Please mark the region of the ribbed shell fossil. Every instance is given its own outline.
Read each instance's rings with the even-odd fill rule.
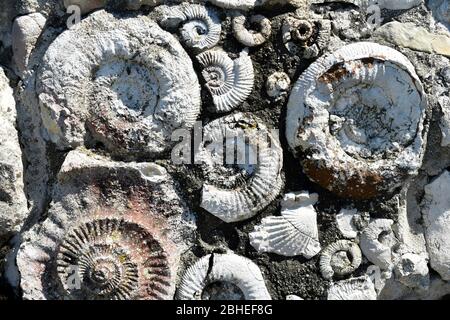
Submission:
[[[357,244],[348,240],[339,240],[326,247],[323,251],[320,258],[320,268],[322,275],[325,279],[332,279],[334,275],[341,276],[345,276],[350,274],[356,270],[360,266],[362,259],[361,250]]]
[[[240,105],[244,101],[245,101],[252,91],[254,83],[254,73],[252,61],[247,52],[243,51],[238,58],[233,61],[226,52],[217,50],[210,50],[198,55],[197,58],[203,68],[202,73],[206,83],[206,86],[213,99],[214,107],[214,111],[220,113],[231,111]]]
[[[331,21],[320,19],[316,20],[297,17],[287,17],[284,21],[282,27],[282,39],[285,46],[288,51],[293,54],[301,54],[301,56],[307,59],[317,57],[328,45],[331,29]]]
[[[40,68],[37,83],[37,88],[43,121],[50,139],[60,148],[77,147],[87,139],[102,143],[109,152],[122,157],[136,157],[140,155],[155,156],[171,148],[171,133],[176,128],[193,126],[200,111],[200,87],[190,58],[175,38],[160,28],[155,22],[144,16],[126,19],[120,19],[104,11],[97,11],[72,28],[59,35],[46,52]]]
[[[396,243],[396,239],[392,229],[393,221],[389,219],[376,219],[369,224],[364,230],[360,237],[360,244],[362,252],[368,259],[370,261],[384,270],[389,270],[393,267],[392,258],[392,248]]]
[[[328,291],[328,300],[377,300],[377,296],[374,285],[369,277],[365,276],[364,277],[354,278],[337,282],[331,285]]]
[[[273,134],[263,125],[262,121],[250,115],[239,113],[214,120],[204,127],[204,138],[198,154],[202,163],[202,168],[205,179],[202,191],[201,207],[226,222],[235,222],[251,218],[272,202],[282,189],[281,173],[283,160],[283,153],[277,136]],[[224,154],[224,143],[227,151]]]
[[[282,210],[280,217],[273,216],[264,218],[260,225],[255,226],[255,230],[249,234],[250,243],[254,248],[260,252],[271,252],[286,256],[291,256],[302,255],[307,258],[311,258],[320,252],[321,248],[318,236],[317,217],[317,213],[313,205],[318,201],[318,195],[305,192],[299,193],[290,193],[285,195],[283,201],[281,202]]]
[[[212,254],[203,257],[185,271],[177,292],[177,298],[181,300],[198,300],[202,299],[217,300],[270,300],[271,298],[264,281],[263,276],[257,265],[247,258],[231,253],[225,254]],[[210,285],[217,285],[211,290],[207,290]]]
[[[389,192],[402,185],[405,179],[416,174],[421,164],[424,152],[426,130],[424,123],[426,116],[427,100],[421,83],[412,65],[404,55],[394,49],[373,43],[363,42],[345,46],[332,54],[324,56],[311,65],[300,77],[294,86],[289,100],[286,121],[286,135],[290,148],[296,154],[303,153],[302,163],[304,172],[315,182],[341,196],[360,199],[376,197],[383,192]]]
[[[249,47],[253,47],[261,45],[267,41],[271,34],[271,21],[262,15],[255,15],[251,16],[248,20],[249,24],[254,25],[258,25],[258,30],[251,30],[246,27],[247,18],[243,14],[233,17],[232,26],[234,35],[237,40],[242,44]]]
[[[53,201],[46,220],[24,235],[24,240],[18,252],[17,263],[21,276],[21,286],[25,299],[171,299],[175,291],[174,283],[180,252],[186,249],[191,243],[189,234],[193,231],[183,219],[182,215],[186,212],[173,187],[173,182],[162,167],[151,163],[129,164],[112,162],[100,157],[93,157],[79,150],[69,153],[58,177],[58,183],[54,190]]]
[[[177,6],[160,6],[156,8],[152,15],[159,23],[164,28],[174,29],[178,27],[181,40],[187,47],[192,48],[198,51],[203,51],[212,48],[219,42],[222,30],[221,26],[221,22],[217,14],[211,8],[207,8],[202,5],[196,4],[182,4]]]

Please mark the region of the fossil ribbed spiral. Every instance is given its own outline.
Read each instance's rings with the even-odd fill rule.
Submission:
[[[170,136],[174,129],[193,125],[200,111],[200,87],[190,58],[176,39],[147,17],[141,16],[125,19],[121,19],[102,10],[90,15],[80,23],[59,35],[47,50],[38,72],[37,87],[43,122],[50,140],[60,148],[76,147],[86,142],[103,144],[108,151],[122,157],[136,157],[142,155],[155,156],[171,148]]]
[[[245,101],[252,91],[254,83],[254,73],[252,61],[247,52],[243,51],[239,57],[233,61],[226,52],[217,50],[209,50],[197,56],[199,62],[203,68],[202,73],[207,88],[212,96],[214,104],[213,111],[220,113],[231,111],[237,107],[244,101]]]
[[[231,253],[225,254],[212,254],[203,257],[185,271],[177,291],[177,298],[181,300],[269,300],[271,299],[260,270],[257,265],[247,258]]]
[[[257,30],[253,30],[249,29],[246,25],[247,19],[243,13],[234,17],[232,23],[233,32],[236,39],[242,44],[249,47],[253,47],[261,45],[267,41],[271,34],[272,29],[270,20],[265,17],[261,15],[253,15],[248,19],[248,23],[252,25],[258,25]]]
[[[281,172],[283,160],[282,150],[277,136],[266,128],[259,119],[248,114],[239,113],[214,120],[204,127],[204,139],[198,153],[202,163],[202,168],[205,180],[203,185],[201,207],[214,215],[227,222],[234,222],[244,220],[252,217],[272,202],[282,189],[282,183]]]
[[[322,251],[320,259],[320,268],[322,275],[325,279],[332,279],[334,275],[343,276],[350,274],[358,268],[362,260],[361,250],[357,244],[348,240],[340,240],[329,245]]]
[[[286,137],[292,151],[297,155],[302,155],[303,170],[313,181],[343,197],[362,198],[369,198],[393,191],[402,184],[404,180],[416,174],[422,162],[426,137],[426,129],[425,123],[427,103],[426,94],[413,66],[406,57],[394,49],[373,43],[362,42],[348,45],[331,54],[324,56],[311,65],[300,77],[293,88],[288,105],[286,124]]]

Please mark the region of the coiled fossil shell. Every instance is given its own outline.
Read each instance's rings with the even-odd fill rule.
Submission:
[[[174,29],[178,28],[181,40],[185,45],[198,51],[203,51],[211,48],[217,45],[220,40],[221,33],[222,31],[221,22],[217,14],[211,8],[207,8],[202,5],[196,4],[183,4],[175,6],[160,6],[156,8],[152,15],[163,28]]]
[[[416,174],[421,164],[424,152],[426,130],[424,123],[426,116],[427,100],[421,83],[412,65],[405,56],[391,48],[373,43],[362,42],[345,46],[332,54],[320,58],[307,69],[300,77],[293,88],[288,105],[286,125],[286,135],[290,148],[297,156],[300,151],[305,155],[302,159],[303,170],[313,181],[341,196],[362,199],[372,198],[383,192],[390,192],[401,186],[404,180]],[[393,78],[400,80],[393,82]]]
[[[201,207],[226,222],[235,222],[251,218],[271,203],[280,192],[282,187],[281,173],[283,161],[283,154],[278,138],[265,127],[259,119],[250,115],[238,113],[214,120],[204,127],[204,138],[198,154],[200,159],[205,181],[203,185]],[[224,140],[226,151],[224,154]]]
[[[320,52],[327,48],[330,37],[331,27],[331,23],[329,20],[304,18],[294,16],[290,16],[285,19],[282,26],[282,39],[285,46],[288,51],[293,54],[300,54],[305,58],[310,59],[318,56]]]
[[[364,277],[354,278],[337,282],[331,285],[328,291],[328,300],[377,300],[377,296],[374,285],[369,277],[365,276]]]
[[[232,23],[233,33],[236,39],[242,44],[248,47],[253,47],[261,45],[267,41],[271,34],[271,21],[262,15],[254,15],[250,17],[249,22],[250,24],[259,26],[259,30],[257,31],[247,29],[246,25],[247,18],[242,14],[234,17]]]
[[[345,276],[352,273],[360,266],[362,259],[361,250],[357,244],[348,240],[340,240],[331,244],[324,249],[320,258],[320,268],[322,275],[325,279],[332,279],[334,275],[341,276]]]
[[[361,250],[368,259],[370,261],[384,270],[389,270],[393,268],[392,255],[392,248],[396,243],[396,239],[392,229],[393,221],[389,219],[376,219],[370,223],[368,227],[364,229],[364,230],[360,237],[360,242]]]
[[[221,299],[232,300],[270,300],[271,298],[264,281],[263,276],[257,265],[247,258],[231,253],[225,254],[212,254],[203,257],[185,271],[177,292],[177,298],[181,300],[197,300],[204,299],[217,300]],[[218,288],[212,290],[208,290],[208,286],[216,284]]]
[[[255,230],[249,234],[250,243],[258,252],[271,252],[286,256],[291,256],[302,255],[309,259],[319,253],[321,249],[318,235],[317,218],[317,213],[313,205],[318,201],[318,195],[305,192],[299,193],[290,193],[285,195],[281,203],[282,209],[280,217],[272,216],[264,218],[260,225],[255,226]]]
[[[191,245],[193,228],[184,220],[186,209],[173,188],[173,182],[162,167],[151,163],[126,163],[110,162],[106,159],[89,155],[81,151],[77,150],[69,153],[58,176],[58,182],[54,190],[53,200],[46,220],[25,234],[17,256],[17,263],[21,276],[21,286],[25,299],[171,299],[175,291],[174,283],[180,253]]]
[[[213,98],[214,108],[213,112],[222,113],[230,111],[236,108],[244,101],[245,101],[252,91],[254,83],[254,74],[253,65],[251,59],[246,51],[242,52],[239,58],[231,60],[226,52],[217,50],[210,50],[198,55],[197,58],[203,68],[202,73],[207,88]]]
[[[176,39],[147,17],[140,16],[135,18],[120,19],[104,11],[97,11],[69,30],[62,33],[50,46],[43,59],[37,81],[37,89],[43,122],[50,140],[60,148],[76,147],[83,144],[86,140],[93,144],[97,142],[103,143],[106,149],[115,155],[123,157],[155,156],[171,148],[171,133],[178,127],[192,127],[200,111],[200,87],[191,60]]]

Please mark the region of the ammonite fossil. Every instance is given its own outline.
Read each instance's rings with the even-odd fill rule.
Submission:
[[[423,87],[412,65],[404,55],[394,49],[373,43],[362,42],[348,45],[331,54],[324,56],[311,65],[300,77],[293,88],[288,105],[286,124],[286,136],[290,147],[296,156],[302,155],[303,170],[311,180],[341,196],[359,199],[371,198],[387,192],[391,192],[403,184],[406,179],[416,174],[422,162],[426,137],[426,128],[424,124],[426,116],[427,100]]]
[[[254,15],[247,19],[245,15],[241,14],[234,17],[232,21],[233,34],[238,41],[242,44],[249,47],[253,47],[261,45],[267,41],[271,34],[271,24],[270,20],[265,17],[261,15]],[[247,20],[250,26],[257,25],[257,30],[253,30],[246,26]]]
[[[193,126],[200,111],[200,87],[190,58],[176,39],[170,34],[162,30],[155,22],[144,16],[122,19],[104,11],[97,11],[57,37],[47,50],[38,73],[37,87],[43,122],[50,140],[60,148],[76,147],[88,141],[92,144],[101,143],[108,152],[121,157],[155,156],[169,150],[172,145],[170,138],[174,129]]]
[[[203,257],[185,271],[177,291],[177,298],[181,300],[270,300],[271,298],[264,281],[261,271],[257,265],[247,258],[231,253],[225,254],[212,254]]]
[[[340,240],[329,245],[322,251],[320,259],[320,268],[322,275],[325,279],[332,279],[334,275],[341,276],[345,276],[350,274],[356,270],[361,264],[362,258],[361,250],[357,244],[348,240]]]
[[[203,185],[201,207],[226,222],[235,222],[251,218],[271,203],[280,192],[283,185],[281,175],[283,160],[283,155],[277,135],[267,129],[258,118],[247,114],[239,113],[214,120],[205,126],[203,142],[198,151],[198,155],[205,181]]]
[[[25,235],[17,256],[17,263],[21,276],[21,285],[24,299],[172,299],[175,291],[175,278],[180,253],[191,245],[193,228],[185,218],[186,210],[173,187],[173,182],[162,167],[151,163],[130,164],[111,162],[104,158],[92,156],[77,150],[69,154],[58,176],[58,180],[48,218]]]
[[[252,61],[247,51],[243,51],[238,59],[232,60],[225,51],[217,50],[209,50],[198,55],[197,58],[200,64],[203,68],[202,73],[207,88],[213,99],[214,106],[213,111],[220,113],[231,111],[240,105],[249,96],[253,89],[254,81],[254,71]]]

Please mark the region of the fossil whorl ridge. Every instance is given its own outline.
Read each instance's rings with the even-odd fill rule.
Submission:
[[[88,140],[102,143],[109,152],[123,157],[145,155],[154,156],[170,149],[171,145],[170,137],[173,130],[183,127],[192,127],[200,111],[200,87],[191,60],[177,40],[147,17],[139,16],[134,18],[120,19],[104,11],[97,11],[72,28],[59,35],[46,52],[38,74],[37,88],[43,121],[50,139],[60,148],[76,147]]]
[[[328,300],[377,300],[377,294],[374,285],[371,280],[368,276],[365,276],[357,278],[353,278],[346,280],[340,281],[332,284],[328,291]]]
[[[254,71],[252,61],[247,52],[243,51],[238,58],[233,61],[226,52],[217,50],[210,50],[198,55],[197,58],[203,68],[202,73],[207,88],[213,99],[214,107],[214,111],[220,113],[231,111],[240,105],[244,101],[245,101],[252,91],[254,83]]]
[[[280,192],[283,185],[281,175],[283,160],[283,153],[277,136],[268,130],[259,119],[250,115],[239,113],[214,120],[204,127],[204,138],[198,154],[202,163],[201,165],[205,179],[202,190],[202,196],[201,207],[226,222],[235,222],[251,218],[271,203]]]
[[[361,42],[345,46],[337,51],[319,59],[308,68],[300,77],[293,88],[288,105],[286,124],[286,136],[290,147],[295,155],[303,154],[302,163],[304,172],[315,182],[340,196],[360,199],[376,197],[383,192],[391,192],[400,186],[407,179],[416,174],[422,163],[426,138],[425,122],[427,102],[423,87],[412,65],[404,55],[394,49],[373,43]]]
[[[261,45],[266,42],[269,38],[271,34],[272,29],[270,20],[261,15],[255,15],[251,16],[248,20],[249,24],[254,25],[258,25],[258,30],[251,30],[246,27],[247,18],[242,14],[233,18],[232,23],[233,33],[236,39],[242,44],[249,47],[253,47]]]
[[[320,258],[320,268],[322,275],[325,279],[332,279],[334,275],[341,276],[345,276],[352,273],[360,266],[362,259],[361,250],[357,244],[348,240],[339,240],[326,247],[323,251]]]
[[[214,47],[219,42],[222,30],[221,22],[215,11],[202,5],[194,4],[183,4],[176,6],[158,6],[151,15],[163,28],[172,29],[178,29],[182,41],[187,47],[192,48],[198,51],[202,51]]]
[[[152,163],[126,163],[112,162],[107,159],[76,150],[68,155],[58,176],[58,181],[53,193],[53,200],[46,220],[25,234],[17,256],[17,263],[21,276],[21,286],[25,299],[171,299],[175,291],[174,283],[180,254],[192,244],[192,233],[194,229],[186,219],[187,210],[174,189],[173,182],[164,168]]]
[[[262,273],[257,265],[247,258],[231,253],[225,254],[212,254],[203,257],[185,271],[177,292],[177,298],[181,300],[217,300],[221,299],[232,300],[270,300],[271,298],[264,281]],[[217,288],[212,290],[207,287],[215,284]]]
[[[250,243],[254,248],[260,252],[271,252],[286,256],[291,256],[302,255],[307,258],[311,258],[320,252],[321,248],[318,235],[317,218],[317,212],[313,206],[318,200],[318,195],[304,192],[298,193],[290,193],[285,195],[281,203],[282,209],[280,217],[274,216],[267,217],[263,219],[260,225],[255,226],[254,231],[249,234]]]

